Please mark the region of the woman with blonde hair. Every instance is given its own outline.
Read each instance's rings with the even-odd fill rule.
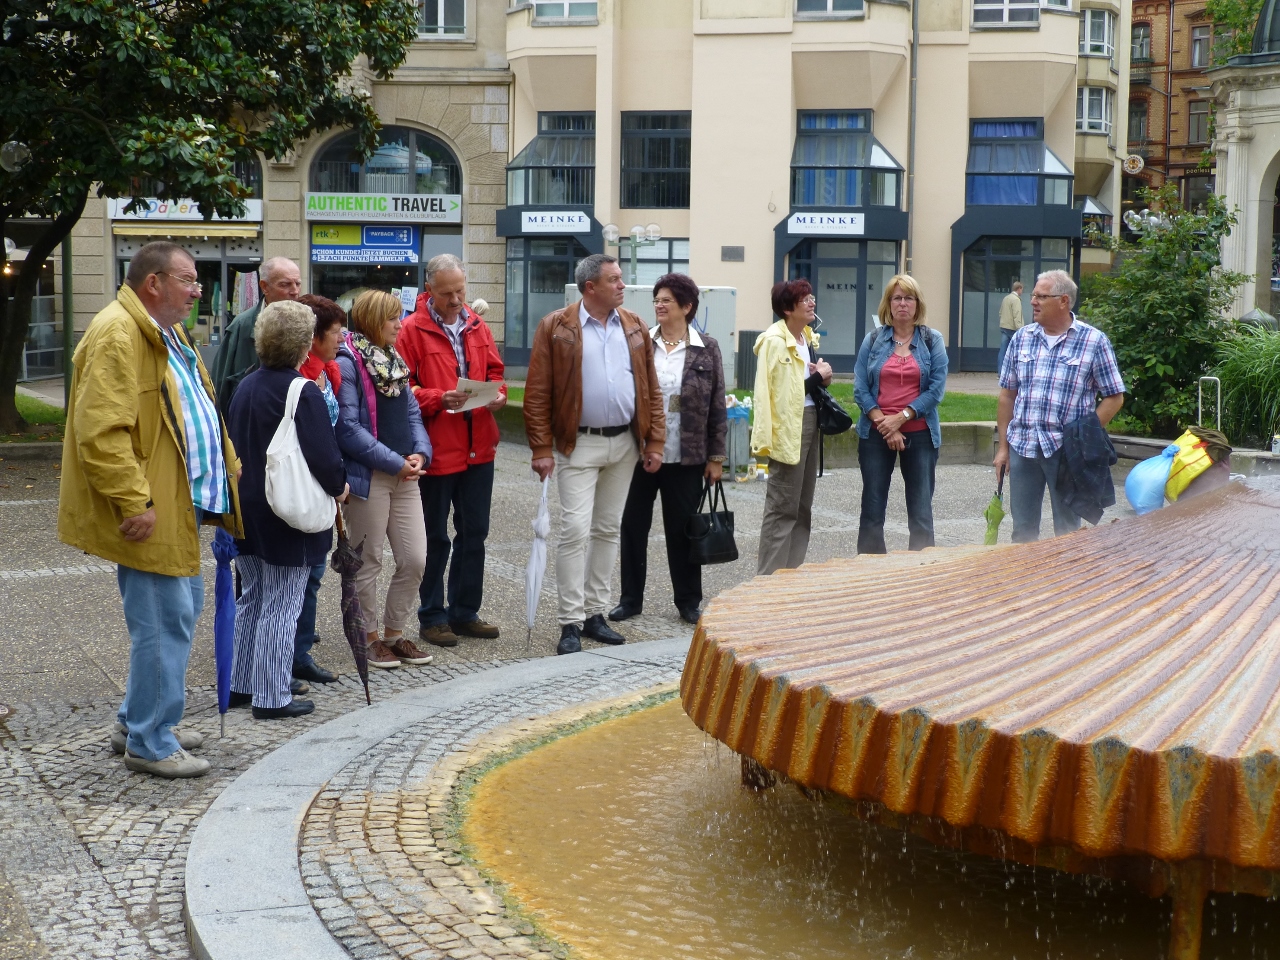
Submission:
[[[349,313],[349,332],[337,355],[339,375],[337,438],[345,459],[352,500],[345,511],[352,543],[363,544],[363,564],[355,580],[368,631],[368,663],[382,669],[398,668],[402,663],[423,664],[432,661],[404,633],[405,624],[417,611],[419,586],[425,569],[426,535],[417,481],[431,460],[431,446],[409,384],[409,369],[394,348],[401,326],[401,299],[385,291],[367,290],[356,298]],[[382,568],[383,541],[389,539],[396,565],[383,606],[380,634],[377,580]]]
[[[897,460],[906,490],[910,550],[921,550],[934,544],[932,501],[941,434],[937,407],[944,397],[948,362],[941,335],[925,325],[926,309],[919,285],[910,275],[898,274],[886,284],[879,308],[880,327],[868,333],[858,351],[855,368],[855,399],[862,413],[856,427],[859,436],[858,455],[863,484],[857,553],[886,553],[884,526],[892,474]]]

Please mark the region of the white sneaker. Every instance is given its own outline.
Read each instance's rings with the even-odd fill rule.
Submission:
[[[124,755],[125,766],[131,771],[146,773],[167,779],[194,778],[203,776],[209,772],[211,765],[206,760],[192,756],[182,748],[161,760],[150,761],[134,755],[126,751]]]
[[[173,732],[181,748],[188,751],[201,748],[204,744],[205,737],[198,732],[186,730],[175,726]],[[128,732],[126,726],[117,720],[113,728],[110,738],[111,749],[118,755],[123,755],[126,750]]]

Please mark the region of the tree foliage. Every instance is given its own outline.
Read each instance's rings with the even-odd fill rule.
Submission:
[[[21,427],[13,400],[39,267],[80,217],[91,189],[103,197],[194,199],[205,217],[242,215],[248,190],[233,174],[233,164],[260,155],[279,159],[297,142],[332,127],[355,128],[366,152],[375,149],[378,123],[368,92],[353,80],[353,64],[385,79],[403,60],[418,18],[411,0],[8,0],[0,8],[0,142],[15,140],[29,147],[31,159],[14,174],[0,169],[0,221],[27,216],[48,219],[16,277],[11,308],[0,298],[0,433]]]
[[[1215,37],[1213,52],[1214,65],[1224,65],[1231,56],[1250,52],[1256,23],[1264,0],[1207,0],[1205,10],[1206,16],[1213,21]],[[1225,38],[1219,42],[1218,37]]]
[[[1212,370],[1220,341],[1234,326],[1224,315],[1238,287],[1249,279],[1246,275],[1221,269],[1221,244],[1237,220],[1220,196],[1210,194],[1203,211],[1192,212],[1181,209],[1176,185],[1168,184],[1156,190],[1140,191],[1141,199],[1157,214],[1160,224],[1143,230],[1134,244],[1103,236],[1097,237],[1118,255],[1119,269],[1081,308],[1082,318],[1103,330],[1111,339],[1128,391],[1124,412],[1156,436],[1176,436],[1185,424],[1194,422],[1197,379]]]

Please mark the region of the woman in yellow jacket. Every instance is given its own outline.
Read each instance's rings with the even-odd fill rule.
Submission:
[[[809,280],[798,279],[774,285],[771,294],[773,311],[782,318],[757,338],[754,351],[758,359],[753,404],[752,454],[759,458],[768,458],[769,479],[758,549],[758,574],[769,574],[780,568],[796,568],[804,561],[810,536],[820,441],[812,390],[831,383],[832,368],[817,355],[818,337],[810,327],[814,318],[816,302]]]

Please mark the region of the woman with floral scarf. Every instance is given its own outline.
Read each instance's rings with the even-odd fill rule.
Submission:
[[[402,307],[399,298],[385,291],[369,290],[357,296],[349,315],[349,332],[336,357],[339,373],[337,439],[344,458],[352,496],[345,512],[352,544],[363,544],[363,564],[355,580],[368,630],[368,664],[384,669],[432,661],[404,633],[404,626],[416,612],[426,553],[425,528],[417,481],[431,460],[431,446],[409,386],[408,368],[394,348],[401,326]],[[384,539],[390,541],[396,567],[386,595],[379,632],[377,581],[381,570]]]

